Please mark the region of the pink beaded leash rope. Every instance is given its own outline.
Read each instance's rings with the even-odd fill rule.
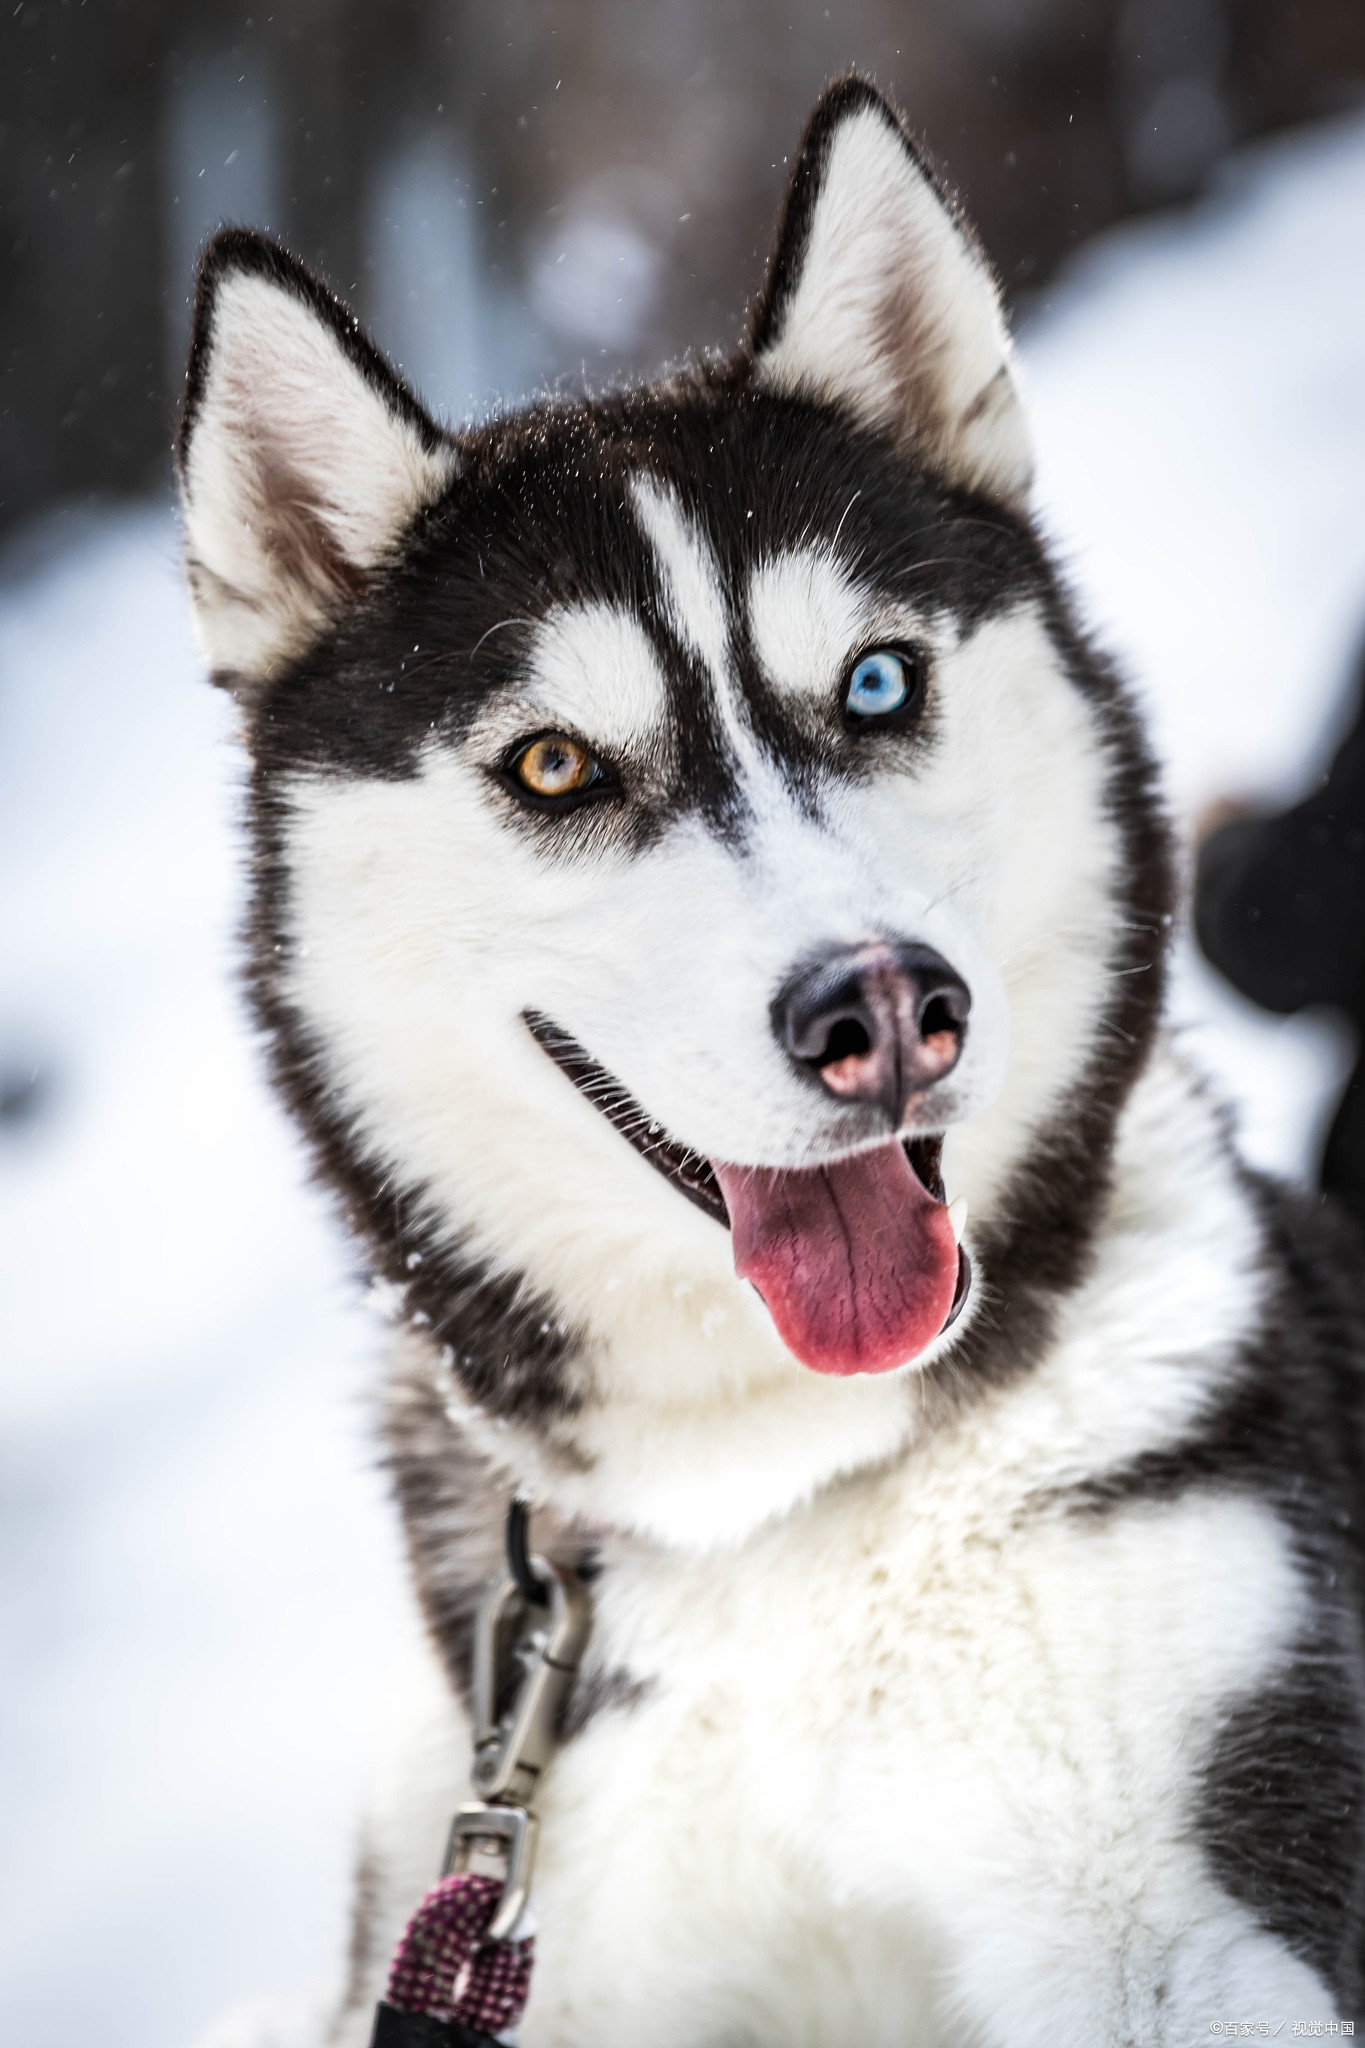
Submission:
[[[541,1776],[558,1748],[560,1716],[590,1632],[592,1606],[579,1577],[528,1551],[526,1504],[514,1500],[507,1519],[508,1572],[488,1589],[476,1619],[472,1697],[475,1799],[459,1808],[452,1823],[442,1877],[418,1905],[395,1952],[385,1999],[377,2008],[370,2048],[495,2048],[519,2018],[528,1996],[534,1939],[514,1937],[528,1900],[538,1824],[530,1806]]]

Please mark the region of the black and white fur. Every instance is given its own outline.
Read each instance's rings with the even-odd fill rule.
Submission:
[[[808,129],[766,288],[737,354],[602,401],[548,402],[459,436],[439,430],[322,286],[261,237],[224,233],[203,262],[180,451],[189,573],[208,662],[240,698],[252,761],[250,981],[281,1085],[401,1315],[388,1408],[389,1449],[432,1657],[368,1828],[350,1982],[330,2040],[363,2044],[395,1934],[435,1871],[445,1820],[466,1789],[470,1621],[515,1487],[537,1502],[536,1542],[593,1575],[596,1627],[541,1808],[537,1976],[521,2036],[528,2048],[904,2048],[1194,2042],[1217,2021],[1354,2016],[1365,1962],[1359,1254],[1326,1215],[1240,1166],[1217,1104],[1159,1026],[1173,865],[1148,751],[1123,686],[1083,635],[1029,514],[1029,440],[995,287],[967,228],[886,102],[857,79],[829,91]],[[964,1317],[902,1371],[834,1380],[797,1366],[732,1265],[728,1232],[645,1160],[530,1035],[527,1012],[570,1034],[679,1148],[757,1165],[810,1165],[867,1141],[854,1112],[801,1083],[772,1036],[772,992],[811,949],[891,930],[940,949],[972,984],[965,1056],[933,1107],[948,1194],[968,1196],[975,1285]],[[930,666],[926,710],[913,731],[851,739],[836,715],[848,660],[879,637],[914,641]],[[500,773],[511,747],[544,729],[569,732],[615,765],[617,794],[563,817],[528,808]]]

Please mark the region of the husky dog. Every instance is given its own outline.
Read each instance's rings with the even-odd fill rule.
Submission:
[[[1149,752],[1124,687],[1084,636],[1029,513],[1030,447],[995,285],[972,235],[892,108],[856,78],[829,90],[806,132],[766,284],[738,352],[608,399],[546,402],[460,435],[439,429],[324,288],[268,240],[228,231],[203,261],[179,455],[193,605],[214,675],[238,695],[252,760],[250,984],[282,1088],[399,1314],[387,1441],[431,1653],[431,1677],[368,1825],[350,1985],[330,2039],[363,2043],[395,1935],[438,1868],[441,1834],[468,1780],[471,1615],[497,1564],[509,1496],[533,1500],[537,1548],[593,1578],[595,1628],[539,1805],[538,1948],[526,2048],[1096,2048],[1353,2019],[1365,1960],[1365,1673],[1360,1545],[1362,1313],[1345,1225],[1240,1165],[1219,1106],[1160,1026],[1174,864]]]

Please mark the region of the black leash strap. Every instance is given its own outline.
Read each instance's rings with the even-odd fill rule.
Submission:
[[[441,2020],[429,2015],[412,2013],[386,2003],[380,2003],[376,2010],[370,2048],[503,2048],[496,2038],[456,2020]]]
[[[377,2006],[370,2048],[503,2048],[496,2038],[456,2020],[442,2020],[429,2015],[410,2012],[384,2002]]]
[[[529,1503],[516,1496],[509,1505],[505,1526],[505,1543],[508,1568],[523,1598],[531,1605],[546,1606],[549,1596],[545,1584],[531,1569],[529,1547]]]

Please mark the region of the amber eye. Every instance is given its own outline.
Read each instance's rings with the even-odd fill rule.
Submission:
[[[598,778],[599,770],[592,756],[577,742],[563,735],[550,734],[533,741],[520,752],[512,764],[512,771],[521,786],[536,796],[552,799],[582,793]]]

